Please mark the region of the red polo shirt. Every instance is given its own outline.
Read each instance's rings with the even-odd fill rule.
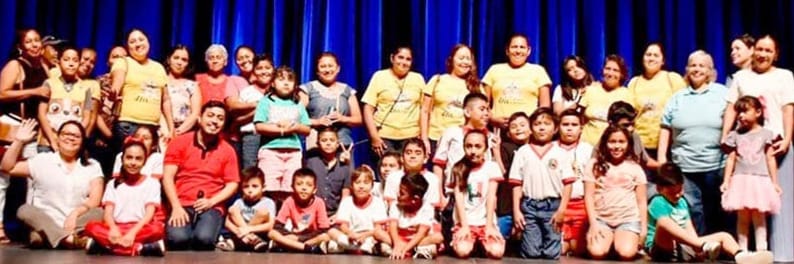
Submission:
[[[208,145],[206,149],[202,148],[198,141],[196,132],[191,132],[176,137],[169,144],[164,160],[164,165],[177,165],[178,169],[175,177],[176,190],[181,206],[192,206],[197,199],[198,191],[204,191],[204,198],[210,198],[220,192],[227,182],[240,182],[237,156],[232,146],[221,138],[214,145]],[[223,202],[213,208],[225,212]]]

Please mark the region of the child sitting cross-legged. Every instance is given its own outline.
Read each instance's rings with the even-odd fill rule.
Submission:
[[[329,230],[328,234],[332,239],[328,244],[328,253],[333,253],[345,251],[373,254],[377,242],[389,241],[388,233],[383,226],[387,221],[387,215],[385,202],[381,198],[373,197],[372,192],[375,172],[367,165],[363,165],[353,171],[351,176],[352,186],[352,195],[342,199],[334,219],[336,227]]]
[[[226,239],[221,239],[217,246],[222,250],[228,251],[239,250],[244,250],[263,251],[267,249],[268,236],[268,232],[273,229],[275,221],[276,206],[273,200],[263,196],[264,187],[264,173],[257,167],[250,167],[243,170],[241,174],[241,198],[239,198],[230,206],[225,222],[225,226],[234,236]]]
[[[312,170],[305,168],[296,170],[293,176],[293,181],[292,185],[293,193],[284,202],[277,215],[275,226],[269,233],[269,237],[279,249],[284,249],[295,252],[302,252],[320,254],[325,254],[327,251],[320,246],[330,239],[326,233],[330,227],[330,222],[328,218],[324,201],[320,198],[315,196],[316,190],[316,176]]]

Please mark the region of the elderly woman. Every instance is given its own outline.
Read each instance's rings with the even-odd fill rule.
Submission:
[[[241,89],[248,85],[248,82],[240,76],[230,76],[225,74],[224,70],[228,63],[228,52],[224,46],[217,44],[213,44],[205,51],[205,60],[208,69],[206,73],[196,75],[196,80],[198,84],[201,95],[202,105],[209,101],[219,101],[223,102],[226,98],[232,95],[237,95]]]
[[[721,207],[719,187],[722,182],[725,159],[720,147],[720,137],[722,129],[722,119],[726,104],[723,100],[727,94],[727,88],[715,82],[716,74],[712,57],[701,49],[690,54],[686,68],[685,79],[689,86],[676,93],[668,100],[662,116],[659,136],[658,153],[660,163],[666,163],[668,155],[672,157],[672,162],[681,168],[685,177],[684,192],[690,207],[691,215],[696,229],[700,235],[726,230],[726,226],[720,224],[723,217]]]
[[[119,104],[119,112],[118,121],[114,125],[113,137],[116,150],[119,150],[124,139],[134,133],[140,125],[148,125],[159,126],[161,115],[165,118],[167,130],[173,132],[174,128],[172,117],[172,108],[170,98],[166,88],[168,81],[168,76],[164,67],[159,63],[149,58],[150,44],[147,36],[140,30],[134,29],[127,36],[127,48],[129,56],[114,61],[111,71],[112,85],[112,93],[121,97],[120,101],[115,102]],[[171,135],[163,135],[168,139],[172,137]]]
[[[513,113],[520,112],[531,114],[537,107],[551,107],[551,95],[550,91],[551,81],[545,69],[540,65],[528,63],[527,59],[532,52],[528,37],[520,34],[514,34],[504,49],[509,62],[492,65],[485,74],[482,81],[485,85],[486,95],[491,98],[493,110],[491,123],[497,127],[506,128],[508,119]]]
[[[773,144],[774,151],[778,157],[778,174],[779,184],[782,190],[782,200],[780,212],[772,217],[770,246],[775,256],[775,261],[786,262],[794,261],[794,249],[790,246],[794,244],[794,154],[789,149],[792,142],[792,129],[794,129],[794,77],[791,71],[775,67],[774,63],[780,54],[779,46],[775,39],[767,35],[757,40],[754,47],[752,67],[735,73],[733,81],[728,92],[721,138],[724,141],[738,117],[732,105],[741,97],[747,95],[757,97],[764,104],[764,127],[775,133],[778,138]]]
[[[57,137],[58,151],[41,153],[26,161],[17,161],[23,145],[35,139],[37,122],[25,119],[17,132],[15,139],[0,162],[0,170],[12,176],[25,177],[30,180],[29,202],[17,210],[17,216],[31,229],[30,242],[32,247],[48,246],[54,248],[84,249],[86,240],[80,234],[88,221],[102,220],[102,210],[97,208],[101,202],[104,181],[101,168],[95,160],[87,158],[87,153],[84,148],[85,130],[78,121],[67,121],[59,128]]]
[[[636,76],[629,81],[628,87],[633,99],[630,103],[634,106],[638,114],[635,121],[636,132],[640,137],[643,145],[652,158],[656,158],[659,131],[660,127],[660,119],[664,107],[668,99],[676,92],[686,86],[686,84],[682,77],[677,73],[664,70],[665,60],[665,56],[663,48],[660,43],[653,43],[648,46],[643,54],[641,75]]]

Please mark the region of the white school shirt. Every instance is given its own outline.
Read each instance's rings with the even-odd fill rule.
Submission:
[[[249,85],[240,90],[239,95],[239,101],[246,103],[251,103],[258,102],[265,96],[262,92],[253,85]],[[247,133],[252,133],[256,130],[253,122],[247,124],[240,127],[240,132]]]
[[[490,182],[503,180],[501,170],[497,163],[490,161],[486,161],[481,167],[472,169],[467,180],[467,190],[463,193],[464,199],[464,208],[467,221],[469,226],[485,226],[487,223],[487,210],[486,206]],[[460,221],[457,211],[454,215],[455,223],[459,225]]]
[[[423,199],[423,203],[436,207],[440,207],[442,197],[440,192],[441,184],[438,177],[433,173],[425,170],[421,173],[428,182],[428,187]],[[383,199],[392,204],[397,199],[399,195],[400,183],[405,174],[404,170],[398,170],[390,173],[387,178],[383,193]]]
[[[88,166],[83,166],[78,158],[72,170],[68,171],[66,165],[57,152],[39,153],[28,160],[28,165],[30,173],[29,192],[29,204],[39,209],[53,220],[56,225],[61,228],[67,216],[75,209],[83,205],[90,193],[90,182],[95,179],[100,179],[104,177],[100,166],[97,161],[90,158]]]
[[[465,127],[461,127],[451,127],[446,129],[439,140],[436,149],[433,159],[434,164],[444,167],[443,175],[446,179],[445,183],[452,183],[452,169],[456,163],[465,157],[465,153],[463,145],[465,134],[472,129]],[[491,143],[488,150],[485,157],[486,160],[493,160],[491,149],[495,144]],[[488,136],[489,142],[494,142],[495,137],[492,133],[488,132]],[[448,186],[444,186],[445,193],[451,193],[452,189]]]
[[[560,198],[562,193],[563,181],[573,181],[573,173],[571,167],[562,166],[562,162],[565,157],[565,153],[561,147],[555,142],[550,142],[551,146],[546,153],[537,153],[530,143],[519,148],[514,157],[509,173],[509,181],[514,184],[521,184],[524,197],[532,199],[540,200],[548,198]]]
[[[147,159],[144,165],[141,169],[141,174],[158,180],[162,179],[163,171],[163,165],[164,155],[159,152],[153,152]],[[113,167],[112,174],[112,178],[117,178],[120,174],[122,164],[121,161],[121,157],[122,153],[117,154]]]
[[[386,210],[386,206],[383,200],[375,197],[371,196],[368,202],[362,207],[355,205],[352,195],[342,199],[336,214],[334,223],[347,223],[353,232],[357,232],[370,231],[375,229],[375,224],[381,224],[386,222],[388,218]]]
[[[142,181],[134,185],[129,185],[123,182],[116,186],[117,179],[113,179],[107,183],[102,200],[103,205],[114,204],[113,218],[116,223],[136,223],[140,221],[144,218],[146,210],[146,206],[151,205],[157,207],[161,205],[160,185],[159,181],[150,177],[145,177]]]
[[[742,96],[748,95],[757,97],[765,106],[764,113],[765,118],[764,127],[775,133],[775,135],[783,135],[785,131],[783,121],[782,106],[789,104],[794,104],[794,76],[790,70],[776,68],[765,73],[758,74],[751,69],[740,70],[733,75],[733,80],[727,94],[727,102],[734,103]]]
[[[391,203],[389,210],[389,220],[397,220],[397,228],[405,230],[417,231],[420,226],[426,226],[432,229],[434,221],[434,210],[432,206],[428,204],[424,203],[419,210],[414,214],[407,214],[405,213],[397,207],[396,203]]]
[[[565,157],[562,162],[562,166],[571,167],[575,180],[572,184],[572,188],[571,199],[580,199],[584,197],[584,186],[583,182],[584,176],[584,170],[592,155],[593,147],[589,144],[581,140],[576,145],[568,148],[559,143],[560,148],[563,150]]]

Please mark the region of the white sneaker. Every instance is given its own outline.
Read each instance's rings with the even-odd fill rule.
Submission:
[[[773,263],[773,256],[772,252],[768,251],[751,252],[747,251],[743,251],[735,255],[734,259],[737,264],[768,264]]]
[[[330,241],[324,242],[321,244],[321,248],[323,248],[323,244],[325,244],[324,251],[328,254],[335,254],[342,253],[344,252],[344,248],[339,245],[340,244],[335,241],[331,240]]]
[[[235,249],[235,245],[232,239],[220,239],[220,241],[216,244],[216,248],[217,248],[223,251],[234,251]]]
[[[359,247],[359,248],[363,253],[371,255],[373,252],[376,242],[374,238],[372,237],[368,237],[363,241]]]
[[[387,257],[391,256],[392,252],[392,247],[389,245],[385,243],[381,243],[380,245],[380,249],[382,256]]]
[[[718,257],[720,253],[721,249],[721,243],[712,241],[711,242],[707,242],[703,244],[701,248],[706,257],[706,261],[711,262],[715,261]]]
[[[415,259],[421,258],[428,259],[432,259],[435,257],[436,253],[436,246],[434,245],[425,245],[423,246],[417,246],[415,250],[415,255],[412,257]]]
[[[342,249],[347,249],[351,247],[349,240],[349,237],[345,235],[340,235],[337,239],[336,241],[340,247],[344,248]]]

